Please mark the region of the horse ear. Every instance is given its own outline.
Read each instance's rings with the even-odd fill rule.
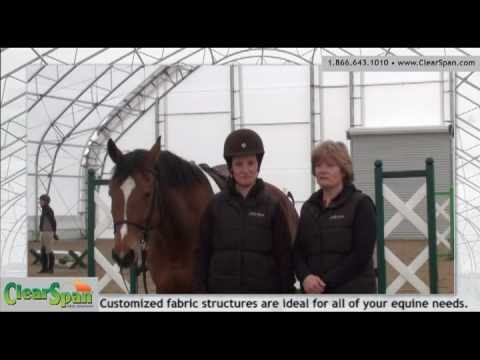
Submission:
[[[117,164],[123,155],[122,153],[117,147],[115,143],[112,139],[109,139],[107,145],[108,153],[110,157],[115,164]]]
[[[149,153],[150,160],[154,163],[158,160],[160,154],[161,148],[161,136],[159,136],[157,140],[150,150]]]

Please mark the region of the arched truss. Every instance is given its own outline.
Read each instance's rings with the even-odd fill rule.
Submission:
[[[63,85],[82,64],[104,64],[99,73],[73,96],[61,99],[65,104],[64,108],[51,120],[49,126],[41,136],[35,156],[35,172],[44,178],[42,183],[47,192],[55,176],[60,176],[56,164],[59,153],[70,147],[80,147],[84,155],[79,166],[80,171],[86,167],[102,167],[105,159],[104,143],[110,137],[120,139],[148,109],[154,105],[155,97],[151,95],[163,83],[164,93],[155,95],[161,98],[178,85],[201,65],[236,63],[264,65],[275,64],[320,64],[322,56],[374,55],[379,56],[426,56],[430,55],[459,56],[480,55],[478,49],[443,48],[439,49],[399,48],[173,48],[137,48],[119,49],[51,48],[47,49],[29,48],[20,49],[1,48],[1,160],[2,164],[1,181],[2,194],[0,207],[1,227],[0,260],[8,263],[16,246],[15,238],[24,239],[18,244],[25,252],[26,224],[26,148],[27,144],[26,127],[27,114],[48,99],[55,99],[54,91]],[[466,136],[480,140],[480,126],[468,120],[468,113],[480,111],[480,81],[477,73],[456,74],[456,97],[464,108],[456,107],[455,116],[457,124],[457,208],[460,220],[480,237],[480,229],[475,225],[480,217],[480,186],[477,179],[480,174],[480,141],[478,146],[463,146],[462,138]],[[115,103],[117,90],[147,68],[152,70],[141,84],[133,88],[123,100]],[[471,258],[471,270],[475,271],[476,262],[473,247],[480,242],[462,237],[463,228],[457,228],[459,246],[464,246]],[[112,110],[94,126],[86,128],[82,125],[101,108],[108,108]],[[123,72],[122,81],[104,89],[98,84],[113,72]],[[40,78],[50,84],[40,91],[30,91],[28,86]],[[47,77],[45,72],[51,64],[59,64],[57,74]],[[84,96],[94,88],[103,95],[89,101]],[[477,196],[465,198],[461,188],[467,188],[475,192]],[[63,115],[73,113],[71,124],[62,123]],[[473,167],[479,170],[473,177],[463,170]],[[38,159],[43,156],[51,160],[47,163],[39,164]],[[81,116],[74,116],[79,108],[84,112]],[[80,145],[73,140],[85,139]]]

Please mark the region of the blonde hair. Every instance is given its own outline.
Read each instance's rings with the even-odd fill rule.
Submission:
[[[334,162],[341,170],[343,174],[344,184],[348,184],[352,183],[354,178],[352,160],[348,152],[346,145],[342,142],[335,142],[330,140],[326,140],[315,147],[312,152],[311,157],[311,167],[312,173],[315,177],[315,166],[320,162],[326,161],[329,162]]]

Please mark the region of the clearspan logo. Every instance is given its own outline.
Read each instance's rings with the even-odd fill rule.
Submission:
[[[76,291],[61,291],[59,282],[52,282],[48,288],[25,288],[20,284],[16,282],[8,282],[4,289],[4,302],[8,305],[12,306],[17,304],[18,301],[48,301],[48,304],[54,306],[58,306],[62,308],[78,305],[89,305],[93,304],[92,288],[87,284],[77,280],[73,283]]]

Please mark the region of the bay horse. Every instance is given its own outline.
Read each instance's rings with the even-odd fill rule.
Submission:
[[[203,212],[214,195],[214,183],[200,167],[168,151],[161,151],[160,136],[150,150],[136,150],[123,154],[110,138],[107,147],[109,156],[115,165],[109,185],[109,194],[111,198],[111,212],[114,224],[114,244],[111,255],[121,268],[128,268],[139,259],[139,244],[144,238],[147,245],[147,267],[155,284],[157,293],[191,293],[193,284],[194,258],[194,251],[199,239],[199,226]],[[283,192],[271,184],[265,182],[265,189],[274,199],[278,200],[287,220],[293,242],[299,219],[295,206]],[[225,188],[228,171],[226,165],[215,166],[216,179],[220,189]]]

